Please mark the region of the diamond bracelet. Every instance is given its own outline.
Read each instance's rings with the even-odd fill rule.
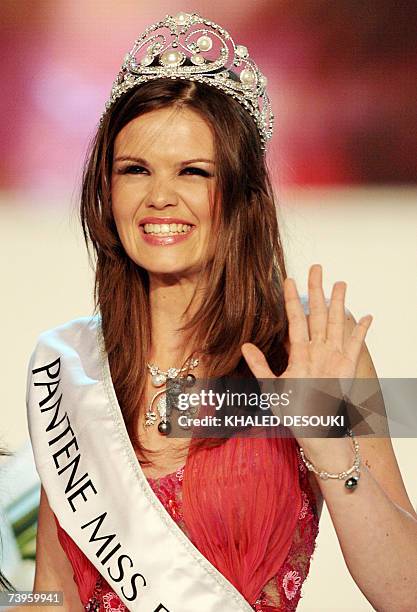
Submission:
[[[360,475],[360,464],[359,445],[352,431],[353,430],[348,430],[347,435],[351,437],[354,451],[354,461],[352,466],[348,470],[335,474],[330,473],[326,471],[317,469],[305,456],[303,449],[299,447],[301,457],[308,470],[313,472],[319,476],[322,480],[333,479],[341,480],[346,479],[344,484],[347,489],[353,490],[357,487]],[[352,473],[356,473],[356,475],[350,476]]]

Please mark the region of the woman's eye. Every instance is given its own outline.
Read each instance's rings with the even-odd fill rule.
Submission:
[[[194,175],[206,177],[207,178],[212,177],[212,174],[211,174],[207,171],[201,168],[193,167],[187,167],[182,170],[182,174]]]
[[[147,171],[144,167],[137,165],[132,165],[134,164],[123,167],[118,171],[122,174],[133,174],[137,175],[138,174],[142,174]]]
[[[135,164],[130,164],[119,169],[117,173],[122,174],[141,175],[149,172],[145,167]],[[207,171],[201,168],[195,167],[186,167],[181,172],[182,175],[201,176],[207,178],[214,176]]]

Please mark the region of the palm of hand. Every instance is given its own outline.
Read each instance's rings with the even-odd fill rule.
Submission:
[[[303,309],[294,280],[287,277],[284,282],[285,305],[289,323],[289,354],[288,367],[279,378],[354,378],[360,353],[372,319],[371,315],[364,316],[358,321],[350,336],[345,339],[345,304],[346,282],[334,283],[329,307],[327,307],[322,285],[322,267],[316,264],[310,267],[308,284],[310,317],[308,321]],[[254,344],[246,343],[242,345],[242,352],[251,370],[257,378],[276,378],[271,370],[263,353]]]
[[[290,345],[290,350],[288,366],[285,371],[279,378],[353,378],[356,370],[356,364],[349,356],[345,354],[337,347],[326,341],[309,341],[308,343],[304,342],[295,342]]]

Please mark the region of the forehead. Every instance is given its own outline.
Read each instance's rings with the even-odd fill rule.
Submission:
[[[170,107],[149,112],[134,119],[125,126],[116,137],[114,148],[115,155],[132,155],[139,156],[154,155],[160,157],[166,157],[173,156],[188,159],[203,157],[213,158],[214,152],[214,144],[212,132],[209,123],[198,113],[188,108]]]

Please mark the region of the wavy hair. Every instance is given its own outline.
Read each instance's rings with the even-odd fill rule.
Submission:
[[[105,114],[90,147],[83,176],[80,216],[87,249],[95,267],[95,312],[100,311],[104,338],[114,386],[132,444],[141,456],[146,449],[140,443],[138,435],[139,415],[145,399],[146,364],[151,345],[151,335],[148,273],[127,255],[119,238],[111,208],[111,178],[115,137],[130,121],[148,112],[168,107],[192,109],[207,121],[213,133],[215,150],[216,184],[215,204],[213,210],[212,257],[205,262],[201,276],[210,280],[203,288],[201,304],[181,330],[188,330],[192,339],[187,357],[198,354],[207,357],[208,366],[207,377],[236,376],[253,377],[241,353],[240,347],[245,342],[253,342],[263,351],[274,373],[278,375],[285,370],[288,360],[285,343],[288,337],[288,325],[283,298],[283,280],[286,276],[284,255],[278,226],[275,201],[260,137],[254,121],[241,104],[228,95],[209,85],[185,80],[157,79],[133,88],[119,99]],[[198,282],[193,297],[184,314],[188,311],[199,289]],[[201,440],[202,447],[213,444],[212,440]]]

